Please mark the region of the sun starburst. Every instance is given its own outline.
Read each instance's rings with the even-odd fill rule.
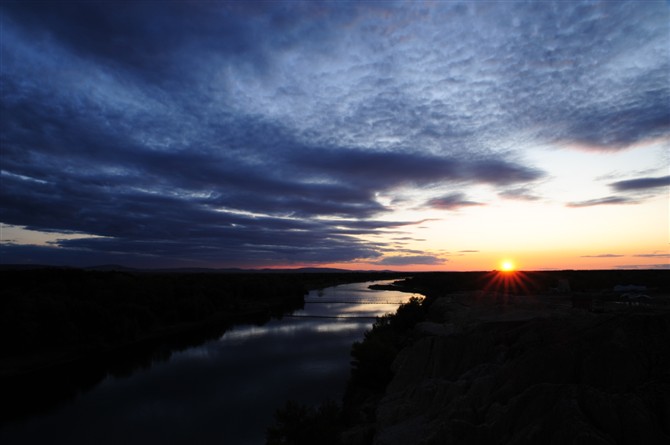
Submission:
[[[511,259],[505,259],[500,262],[500,269],[493,271],[487,275],[484,288],[484,293],[504,296],[517,295],[530,295],[536,287],[532,280],[528,274],[518,270],[516,265]]]

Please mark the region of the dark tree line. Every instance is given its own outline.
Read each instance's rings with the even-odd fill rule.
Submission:
[[[221,314],[228,314],[261,308],[265,303],[283,299],[301,300],[306,290],[299,280],[276,276],[198,275],[186,274],[138,274],[59,269],[25,271],[1,271],[0,276],[0,348],[4,356],[19,355],[57,347],[76,345],[112,345],[136,340],[141,337],[175,325],[200,322]]]
[[[366,427],[373,421],[375,409],[393,375],[391,370],[391,366],[399,351],[412,341],[411,330],[419,322],[425,320],[425,307],[419,298],[411,298],[409,302],[400,306],[395,314],[388,314],[377,318],[372,328],[365,333],[362,340],[353,344],[351,352],[352,362],[351,374],[343,401],[341,406],[329,400],[314,408],[290,401],[275,413],[275,424],[267,429],[267,445],[310,445],[316,443],[335,445],[342,443],[341,433],[348,428],[354,427],[361,422]],[[369,431],[370,439],[373,431]]]
[[[379,274],[344,273],[338,274],[316,273],[153,273],[48,268],[29,270],[0,270],[0,358],[19,356],[66,347],[85,347],[116,346],[188,325],[211,322],[262,320],[300,306],[308,290],[349,282],[381,279]]]

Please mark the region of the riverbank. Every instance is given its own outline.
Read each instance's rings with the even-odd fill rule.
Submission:
[[[670,299],[666,288],[657,286],[670,283],[668,271],[625,274],[625,278],[636,281],[621,284],[635,284],[650,289],[652,305],[619,300],[612,290],[622,276],[616,271],[591,273],[597,279],[573,285],[573,290],[558,291],[558,281],[539,285],[548,276],[527,274],[522,282],[477,285],[485,274],[415,276],[399,285],[409,290],[426,292],[425,317],[404,334],[405,345],[391,362],[388,383],[380,393],[362,390],[348,396],[350,400],[358,398],[357,403],[345,404],[341,443],[386,445],[459,443],[470,444],[596,443],[601,444],[668,443],[670,436]],[[565,274],[553,274],[555,280],[566,280],[565,276],[584,278],[587,274],[572,271]],[[602,301],[596,306],[580,304],[584,299]]]
[[[354,273],[264,274],[133,273],[113,271],[90,271],[67,269],[46,269],[42,270],[5,270],[0,273],[0,388],[4,397],[0,409],[0,422],[45,410],[97,384],[108,374],[127,375],[158,360],[167,360],[171,353],[219,337],[233,325],[247,323],[261,325],[275,317],[302,308],[307,291],[336,284],[399,276],[393,275]]]

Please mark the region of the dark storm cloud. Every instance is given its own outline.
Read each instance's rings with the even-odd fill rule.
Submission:
[[[640,202],[631,198],[618,196],[608,196],[608,197],[568,203],[567,207],[577,208],[584,207],[598,206],[603,205],[616,205],[633,204],[637,204]]]
[[[435,209],[444,210],[456,210],[465,207],[480,206],[485,204],[473,201],[471,201],[466,199],[464,194],[460,193],[454,193],[429,200],[426,204],[427,206]]]
[[[392,210],[376,197],[402,187],[429,191],[440,185],[508,187],[503,196],[530,199],[528,184],[546,176],[542,166],[528,165],[521,153],[498,147],[518,130],[541,142],[556,141],[615,149],[668,136],[668,57],[657,51],[669,42],[657,4],[609,2],[597,7],[571,3],[552,8],[521,4],[347,2],[139,2],[5,2],[0,5],[1,97],[2,188],[0,202],[2,222],[41,231],[80,233],[104,237],[59,241],[62,254],[101,260],[114,253],[165,262],[185,258],[212,264],[291,263],[377,259],[390,245],[365,241],[360,237],[382,233],[402,233],[409,221],[393,221]],[[480,204],[464,199],[465,194],[434,198],[428,205],[449,209]],[[633,202],[622,196],[571,204],[579,206]],[[34,247],[36,258],[58,254],[54,247]],[[643,184],[615,185],[617,191],[641,189]],[[627,69],[620,71],[607,64],[618,57]],[[24,256],[29,247],[7,246]]]
[[[618,181],[608,185],[618,191],[628,191],[645,190],[653,188],[665,187],[670,186],[670,176],[666,176],[662,177],[654,177],[640,178]]]

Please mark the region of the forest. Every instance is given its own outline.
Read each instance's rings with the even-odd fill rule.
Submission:
[[[92,271],[77,269],[46,268],[33,270],[0,270],[0,347],[2,360],[42,353],[52,353],[58,349],[80,350],[113,347],[180,330],[185,330],[208,323],[244,321],[248,320],[259,321],[287,310],[302,307],[304,295],[310,290],[331,286],[342,283],[397,277],[397,274],[336,273],[167,273]],[[3,365],[0,376],[9,372]]]
[[[268,273],[162,272],[115,270],[89,270],[69,268],[5,268],[0,271],[0,391],[3,395],[3,402],[0,406],[0,423],[44,410],[98,383],[107,375],[127,375],[158,360],[167,360],[172,353],[221,336],[233,325],[242,323],[261,324],[303,307],[305,294],[310,290],[346,283],[382,279],[399,278],[399,274],[345,272],[339,273]]]

